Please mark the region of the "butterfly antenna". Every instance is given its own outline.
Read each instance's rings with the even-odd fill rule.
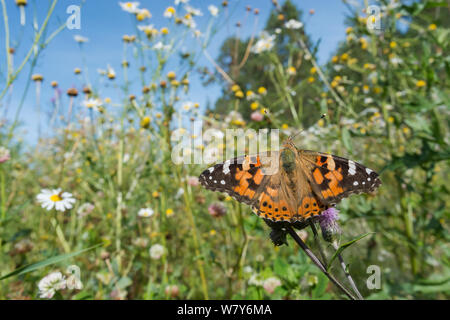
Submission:
[[[288,140],[293,141],[293,139],[304,131],[306,129],[303,129],[299,131],[300,132],[295,133],[290,136],[289,136]],[[320,120],[326,117],[326,116],[325,112],[324,114],[322,114],[319,120]],[[318,122],[317,120],[316,124]]]

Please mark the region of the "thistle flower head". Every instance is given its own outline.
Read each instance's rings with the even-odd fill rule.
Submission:
[[[337,222],[339,218],[338,214],[339,212],[336,208],[332,207],[331,207],[324,211],[323,211],[319,218],[319,224],[321,228],[323,237],[327,242],[332,242],[335,235],[341,233],[341,230]]]

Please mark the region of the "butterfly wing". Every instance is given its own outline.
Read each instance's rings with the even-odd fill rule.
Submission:
[[[273,164],[278,160],[278,152],[271,152],[269,153],[261,153],[257,155],[238,157],[215,165],[207,169],[199,176],[199,180],[202,185],[208,189],[214,191],[225,192],[240,202],[251,205],[257,200],[268,181],[268,175],[274,172],[272,168]]]
[[[354,161],[344,158],[328,154],[306,150],[299,150],[299,157],[304,174],[311,187],[312,190],[321,203],[328,205],[334,205],[344,198],[352,194],[373,192],[382,184],[378,174],[374,171]]]

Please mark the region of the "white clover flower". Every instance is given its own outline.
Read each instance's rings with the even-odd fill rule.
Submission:
[[[131,13],[137,13],[139,9],[138,6],[139,8],[140,3],[138,2],[119,2],[119,4],[124,11]]]
[[[52,272],[40,280],[38,284],[40,298],[42,298],[51,299],[58,290],[62,290],[66,288],[66,282],[65,278],[61,272]]]
[[[256,273],[252,275],[251,276],[248,282],[249,285],[260,286],[261,286],[265,283],[264,282],[261,278],[259,274]]]
[[[219,10],[216,6],[212,5],[210,5],[209,4],[208,9],[211,15],[215,17],[216,16],[218,15]]]
[[[303,27],[303,23],[294,19],[290,19],[289,21],[284,24],[284,26],[288,29],[299,29]]]
[[[274,43],[275,35],[270,35],[266,32],[264,30],[261,34],[260,38],[251,49],[252,52],[256,53],[260,53],[266,51],[271,50],[274,45]]]
[[[138,212],[138,216],[143,217],[151,217],[154,213],[154,211],[150,208],[141,208]]]
[[[158,244],[155,244],[149,249],[150,257],[155,260],[157,260],[161,258],[164,254],[165,253],[165,249],[162,245]]]
[[[243,268],[243,272],[246,273],[251,273],[253,272],[253,268],[250,266],[246,266]]]
[[[281,286],[281,282],[278,278],[274,277],[270,277],[264,281],[263,286],[267,293],[272,294],[274,293],[275,289],[279,286]]]
[[[367,104],[369,104],[373,102],[374,100],[372,98],[368,97],[364,99],[364,103]]]
[[[100,99],[96,98],[89,98],[88,100],[84,100],[82,103],[83,106],[89,109],[96,109],[102,105],[102,101]]]
[[[83,204],[78,208],[77,213],[78,217],[80,217],[81,218],[86,216],[92,212],[95,207],[94,205],[88,202]]]
[[[80,35],[75,35],[74,38],[75,41],[79,43],[84,43],[89,41],[89,39]]]
[[[51,189],[53,190],[45,189],[41,190],[41,193],[37,195],[37,201],[41,204],[42,208],[47,209],[45,210],[50,210],[54,208],[58,211],[64,212],[68,209],[71,209],[76,201],[73,197],[71,193],[66,192],[62,192],[60,188],[56,189]]]

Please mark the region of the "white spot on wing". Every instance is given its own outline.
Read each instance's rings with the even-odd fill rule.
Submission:
[[[359,184],[358,181],[354,181],[353,185],[356,186]]]
[[[374,171],[368,168],[366,168],[367,175],[368,173],[370,176],[371,172],[372,172]]]
[[[211,167],[209,168],[208,169],[211,174],[214,170],[214,167]]]
[[[228,174],[230,171],[229,167],[231,163],[230,164],[230,160],[228,160],[224,163],[223,168],[223,172],[224,174]]]
[[[348,173],[351,175],[355,175],[356,173],[356,167],[355,163],[351,160],[349,160],[348,163],[349,168]]]
[[[220,182],[223,186],[224,185],[226,184],[225,180],[221,180]]]

